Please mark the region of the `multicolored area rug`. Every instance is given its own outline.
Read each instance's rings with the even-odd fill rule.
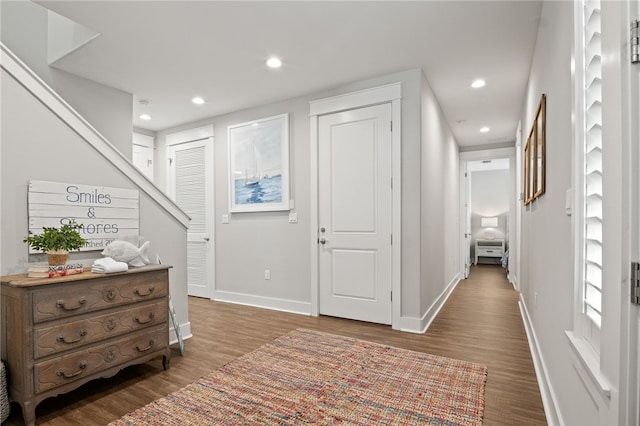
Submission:
[[[292,425],[379,425],[416,425],[420,424],[455,425],[481,425],[482,421],[487,368],[480,365],[309,330],[299,329],[231,362],[209,375],[114,422],[112,426],[135,425]]]

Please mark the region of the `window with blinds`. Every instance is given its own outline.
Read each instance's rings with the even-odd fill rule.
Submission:
[[[585,338],[596,337],[601,326],[602,308],[602,198],[602,99],[601,78],[602,74],[601,55],[601,35],[600,0],[585,0],[583,4],[584,32],[583,54],[584,64],[583,71],[584,91],[583,95],[584,103],[584,133],[583,143],[584,155],[583,210],[584,214],[583,231],[584,250],[583,291],[583,311],[592,323],[585,334]]]

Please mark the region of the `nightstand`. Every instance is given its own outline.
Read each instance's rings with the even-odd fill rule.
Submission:
[[[505,239],[477,239],[475,242],[475,264],[478,264],[478,257],[493,257],[500,258],[504,255],[505,249]]]

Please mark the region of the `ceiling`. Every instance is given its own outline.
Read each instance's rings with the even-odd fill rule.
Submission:
[[[134,126],[155,131],[206,118],[316,92],[349,83],[406,69],[421,68],[433,89],[460,147],[513,142],[523,104],[541,11],[541,1],[325,1],[256,2],[238,1],[64,1],[46,0],[37,3],[101,34],[90,42],[57,61],[55,67],[134,95]],[[283,60],[282,68],[274,70],[267,67],[264,61],[272,54]],[[488,84],[480,89],[472,89],[469,84],[477,78],[484,78]],[[137,115],[145,108],[153,118],[143,122]],[[193,105],[190,100],[197,95],[205,99],[205,105]],[[138,104],[141,99],[150,101],[146,108]],[[489,132],[479,133],[482,126],[491,127]]]

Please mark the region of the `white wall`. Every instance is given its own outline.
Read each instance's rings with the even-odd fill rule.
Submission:
[[[29,180],[41,180],[113,187],[137,189],[127,176],[113,166],[97,151],[7,73],[3,70],[1,75],[2,87],[1,131],[0,135],[2,154],[0,171],[2,202],[1,244],[0,275],[26,273],[29,261],[43,255],[28,255],[27,245],[22,241],[28,232],[27,190]],[[181,324],[188,324],[188,311],[186,291],[186,229],[167,213],[160,209],[153,199],[140,190],[140,235],[150,241],[150,258],[155,260],[156,254],[160,255],[164,263],[174,266],[170,271],[170,283],[172,298]],[[89,267],[93,258],[101,257],[100,252],[71,253],[71,260],[82,262]]]
[[[285,101],[234,113],[159,132],[156,138],[158,173],[156,182],[166,182],[166,134],[210,124],[214,124],[215,222],[216,293],[215,298],[225,300],[232,298],[252,298],[255,304],[266,306],[284,305],[300,312],[307,312],[310,299],[310,288],[309,195],[309,154],[308,97]],[[294,211],[298,213],[298,224],[288,224],[288,211],[276,212],[228,213],[228,162],[227,129],[230,125],[276,115],[289,112],[290,128],[290,197],[295,203]],[[230,224],[222,224],[221,218],[223,214],[230,214]],[[264,269],[271,269],[271,280],[264,280]]]
[[[27,181],[33,179],[83,183],[117,187],[132,187],[132,183],[67,127],[52,117],[52,112],[14,85],[14,81],[3,72],[2,79],[2,182],[2,220],[0,273],[5,274],[26,272],[27,253],[26,246],[22,241],[27,231]],[[0,2],[0,38],[5,45],[130,160],[132,155],[132,95],[49,67],[47,63],[47,10],[29,1]],[[179,322],[187,325],[185,330],[188,335],[188,310],[186,291],[186,234],[181,225],[160,211],[155,202],[141,192],[140,203],[140,234],[151,241],[151,250],[161,255],[163,262],[175,266],[171,271],[171,288]]]
[[[412,319],[416,325],[457,275],[458,244],[457,237],[457,146],[432,91],[420,70],[410,70],[345,85],[341,87],[201,121],[158,133],[156,156],[156,182],[165,183],[166,134],[206,124],[215,124],[216,214],[216,283],[218,291],[256,296],[261,303],[268,305],[274,300],[283,301],[303,311],[310,300],[309,276],[310,272],[309,209],[309,140],[308,101],[316,99],[401,81],[403,87],[402,110],[402,279],[401,316]],[[278,212],[243,214],[233,214],[229,225],[220,224],[221,215],[227,212],[227,160],[226,129],[227,125],[287,112],[291,115],[291,197],[295,202],[298,224],[288,224],[286,213]],[[131,131],[132,95],[50,68],[46,62],[47,13],[45,9],[30,1],[2,2],[2,41],[33,69],[81,114],[127,156],[131,159]],[[272,269],[271,281],[264,281],[264,269]],[[439,249],[435,250],[430,241],[438,241]]]
[[[508,169],[500,170],[475,171],[471,172],[471,211],[481,216],[490,217],[501,215],[507,213],[509,209],[509,198],[510,190]]]
[[[133,98],[131,94],[88,80],[48,66],[47,39],[48,34],[47,9],[29,1],[0,1],[0,37],[3,43],[87,120],[128,158],[132,157],[131,144]]]
[[[573,100],[572,81],[572,46],[574,34],[573,17],[573,2],[544,1],[537,41],[522,117],[522,131],[524,135],[528,134],[535,114],[540,95],[546,92],[546,192],[523,210],[522,222],[521,269],[520,274],[521,298],[529,315],[549,381],[550,396],[557,406],[559,419],[568,425],[582,425],[599,424],[597,408],[571,361],[572,351],[564,330],[571,330],[574,306],[574,273],[572,220],[565,213],[565,191],[572,187],[572,104]]]
[[[439,294],[457,272],[457,240],[456,215],[444,214],[447,210],[457,211],[457,148],[432,92],[428,89],[423,99],[430,112],[421,116],[421,106],[425,82],[420,70],[410,70],[350,84],[337,88],[188,124],[157,133],[157,182],[166,182],[166,134],[210,124],[214,125],[215,164],[216,276],[217,297],[223,299],[232,294],[247,298],[262,306],[289,306],[301,312],[309,312],[310,294],[310,202],[309,101],[396,82],[402,83],[402,267],[402,289],[401,316],[417,324],[434,300],[432,294]],[[290,167],[291,194],[298,217],[298,224],[288,224],[288,212],[275,212],[232,214],[229,224],[221,224],[221,216],[228,213],[227,126],[283,113],[290,113]],[[441,174],[426,185],[434,191],[438,204],[436,208],[440,223],[430,230],[438,235],[419,234],[421,215],[421,151],[430,162],[436,163]],[[445,260],[446,252],[438,251],[439,261],[434,261],[428,273],[422,274],[421,238],[437,239],[452,255],[453,259]],[[421,283],[421,275],[430,277],[429,273],[439,277],[437,281]],[[271,281],[264,280],[264,269],[271,269]],[[421,120],[426,117],[430,120],[421,134]],[[427,287],[434,285],[433,291]]]
[[[421,172],[420,187],[420,228],[410,227],[411,231],[420,235],[420,314],[422,318],[435,315],[435,306],[446,290],[456,283],[459,278],[460,251],[459,244],[459,166],[458,147],[433,91],[425,77],[421,74],[421,137],[420,168]]]

